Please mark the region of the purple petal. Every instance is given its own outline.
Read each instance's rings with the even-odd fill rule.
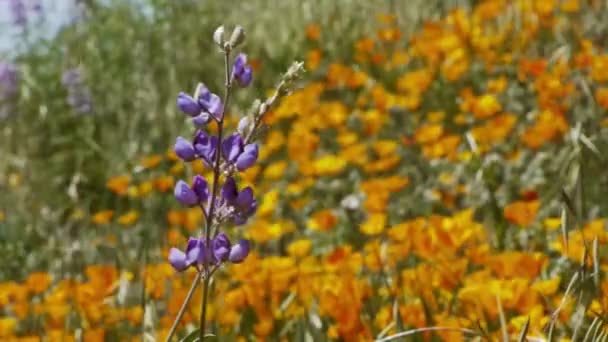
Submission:
[[[243,150],[243,141],[239,134],[235,133],[229,137],[224,140],[222,144],[222,150],[224,157],[227,161],[231,163],[235,162]]]
[[[169,254],[168,258],[169,262],[175,270],[180,271],[186,270],[185,269],[189,266],[186,261],[186,254],[184,253],[180,250],[176,248],[171,248],[169,252]]]
[[[186,262],[188,266],[190,266],[196,264],[199,259],[204,247],[203,246],[202,242],[198,239],[191,238],[189,242],[189,246],[190,245],[190,241],[194,241],[193,246],[194,247],[189,247],[186,252]]]
[[[201,241],[202,240],[192,237],[191,236],[188,240],[188,243],[186,249],[186,254],[187,254],[192,250],[200,245]]]
[[[243,53],[240,53],[235,59],[233,67],[233,75],[239,75],[243,72],[243,68],[244,68],[247,62],[247,55]]]
[[[200,100],[208,100],[211,94],[211,93],[207,87],[202,83],[199,83],[197,86],[195,93],[195,97],[196,96],[198,101],[200,102]]]
[[[247,221],[248,217],[239,213],[238,213],[234,215],[233,219],[233,223],[235,226],[239,226],[245,224]]]
[[[219,96],[218,95],[212,94],[211,98],[209,101],[208,111],[219,119],[220,119],[223,114],[224,108],[223,104]]]
[[[253,193],[253,189],[250,187],[246,187],[246,188],[239,192],[239,193],[236,199],[236,204],[240,209],[245,210],[249,209],[254,199]]]
[[[223,113],[223,105],[221,99],[218,95],[211,93],[207,99],[199,99],[199,104],[202,108],[215,116],[216,118],[221,119],[220,117]]]
[[[250,244],[248,240],[242,239],[237,243],[237,244],[233,245],[230,251],[228,258],[232,263],[241,263],[248,255],[250,251]]]
[[[228,177],[225,182],[221,190],[221,195],[222,197],[226,202],[231,203],[235,201],[238,195],[238,192],[235,181],[232,177]]]
[[[254,165],[257,160],[258,156],[258,144],[250,144],[245,146],[244,151],[238,157],[236,161],[236,165],[239,171],[242,171]]]
[[[246,66],[243,68],[243,72],[238,75],[237,76],[237,81],[241,87],[247,87],[252,81],[252,70],[250,66]]]
[[[193,124],[197,127],[204,127],[209,121],[211,117],[210,116],[208,112],[201,112],[199,115],[195,116],[192,120]]]
[[[196,159],[196,153],[193,147],[191,142],[182,137],[178,137],[174,146],[174,150],[177,156],[183,160],[188,162]]]
[[[226,261],[230,252],[231,245],[229,240],[227,236],[223,233],[217,235],[213,240],[213,254],[217,262]]]
[[[209,188],[208,183],[205,179],[205,178],[200,175],[196,175],[193,179],[192,188],[196,194],[200,202],[203,203],[207,202],[207,200],[209,196]]]
[[[199,200],[196,194],[183,180],[179,180],[175,187],[174,194],[177,200],[182,204],[186,206],[193,206],[198,204]]]
[[[177,98],[177,105],[180,110],[186,114],[193,117],[199,115],[202,109],[196,101],[189,95],[185,93],[180,92]]]
[[[197,153],[204,159],[206,163],[210,166],[214,164],[215,155],[217,147],[217,137],[213,136],[209,136],[203,131],[199,131],[196,136],[194,142],[194,147]]]

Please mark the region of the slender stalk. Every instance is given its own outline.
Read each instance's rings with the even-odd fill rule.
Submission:
[[[206,228],[205,233],[206,245],[210,249],[211,235],[211,231],[213,223],[214,214],[221,170],[220,164],[221,148],[223,136],[223,128],[224,116],[229,103],[231,86],[230,67],[229,58],[230,60],[230,48],[228,47],[224,49],[225,75],[225,93],[221,118],[218,119],[218,145],[216,151],[214,166],[213,187],[210,207],[206,222]],[[206,324],[207,303],[208,299],[209,286],[211,279],[211,273],[207,265],[205,265],[205,277],[204,282],[203,299],[201,305],[200,327],[199,334],[199,341],[203,341],[205,336]]]
[[[201,275],[199,272],[194,279],[184,302],[181,307],[173,324],[165,341],[170,342],[170,341],[175,333],[178,325],[182,318],[191,299],[196,289],[200,283],[200,279]]]
[[[204,341],[205,332],[206,326],[206,318],[207,304],[209,288],[210,281],[210,277],[206,277],[206,278],[204,282],[203,299],[201,307],[200,332],[199,330],[199,341]]]

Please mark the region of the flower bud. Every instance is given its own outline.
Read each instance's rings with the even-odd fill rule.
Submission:
[[[262,103],[260,99],[256,99],[252,104],[251,108],[249,113],[254,116],[258,114],[259,113],[259,109]]]
[[[193,146],[191,142],[182,137],[178,137],[174,146],[174,150],[177,156],[183,160],[187,162],[192,161],[196,159],[196,153]]]
[[[201,107],[194,98],[185,93],[181,92],[177,98],[177,105],[180,110],[184,113],[192,117],[197,116],[201,111]]]
[[[239,242],[231,247],[230,252],[228,258],[232,263],[240,263],[245,260],[245,259],[248,255],[250,250],[250,244],[248,240],[242,239]]]
[[[252,120],[251,119],[249,116],[245,116],[239,121],[238,126],[238,131],[241,135],[246,137],[248,134],[249,133]]]
[[[178,249],[176,248],[171,248],[169,252],[169,254],[168,258],[169,262],[176,271],[180,271],[180,272],[188,268],[189,265],[187,264],[186,259],[186,254]]]
[[[223,47],[225,43],[224,32],[225,34],[224,25],[220,26],[214,31],[213,35],[213,39],[216,44],[221,47]]]
[[[211,118],[210,114],[207,112],[203,112],[200,114],[192,118],[192,121],[195,126],[199,128],[203,128],[209,121]]]
[[[231,35],[229,43],[232,48],[236,47],[242,43],[245,39],[245,33],[244,29],[240,26],[236,26],[233,31]]]
[[[176,199],[182,204],[189,207],[195,206],[199,201],[199,199],[197,195],[185,182],[180,180],[175,187],[174,194]]]
[[[263,115],[267,112],[268,108],[268,104],[265,102],[260,105],[258,115]]]
[[[302,72],[304,72],[304,63],[302,62],[294,62],[289,68],[287,72],[284,76],[284,79],[288,81],[292,81],[299,77]]]
[[[192,189],[196,194],[200,202],[207,202],[207,200],[209,196],[209,187],[207,182],[204,177],[200,175],[196,175],[193,179],[192,185]]]
[[[218,263],[228,260],[231,249],[231,244],[228,238],[224,233],[220,233],[220,234],[216,236],[213,240],[212,245],[213,255]]]

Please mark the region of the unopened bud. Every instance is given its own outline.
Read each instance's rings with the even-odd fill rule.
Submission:
[[[232,48],[236,47],[242,43],[245,39],[245,33],[244,29],[240,26],[236,26],[233,31],[231,35],[229,43]]]
[[[303,62],[294,62],[290,67],[284,77],[287,81],[292,81],[299,77],[302,72],[304,71]]]
[[[241,135],[242,136],[247,136],[249,133],[252,120],[249,116],[245,116],[239,121],[238,126],[238,131]]]
[[[259,113],[259,109],[261,104],[262,103],[260,99],[256,99],[253,103],[249,112],[250,114],[255,116],[256,115]]]
[[[213,39],[216,44],[221,47],[223,47],[225,42],[224,34],[225,32],[223,24],[222,26],[220,26],[214,31],[213,35]]]
[[[266,113],[268,109],[268,107],[267,102],[266,104],[265,102],[261,104],[259,110],[259,115],[262,115]]]

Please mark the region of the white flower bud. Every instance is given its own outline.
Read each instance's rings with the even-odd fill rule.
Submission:
[[[255,99],[250,108],[249,113],[254,116],[258,114],[259,113],[259,109],[261,104],[262,103],[260,99]]]
[[[262,115],[266,113],[268,109],[268,107],[267,102],[266,104],[265,102],[261,104],[259,108],[259,115]]]
[[[236,26],[233,31],[231,35],[229,43],[232,48],[236,47],[242,43],[245,39],[245,33],[244,29],[240,26]]]
[[[213,35],[213,39],[216,44],[221,47],[223,47],[225,42],[224,34],[225,32],[223,24],[222,26],[220,26],[214,31]]]
[[[252,121],[250,117],[249,116],[245,116],[239,121],[238,126],[238,132],[244,137],[248,135],[250,130],[250,128]]]

